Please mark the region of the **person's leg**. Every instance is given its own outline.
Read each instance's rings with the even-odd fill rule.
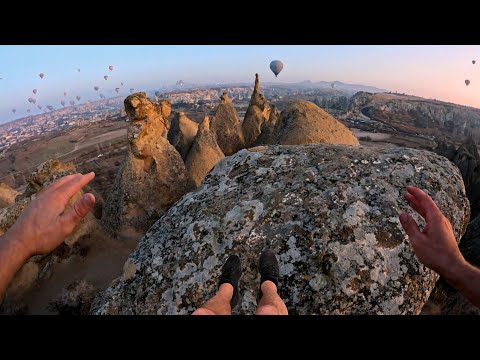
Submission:
[[[221,275],[219,281],[219,287],[217,293],[203,305],[192,313],[192,315],[230,315],[232,310],[238,302],[238,283],[242,272],[240,258],[236,255],[232,255],[231,254],[223,266]]]
[[[277,289],[279,277],[279,266],[275,254],[270,250],[268,249],[262,252],[259,263],[259,270],[261,277],[260,284],[260,300],[258,303],[256,314],[259,315],[288,315],[288,311],[285,304],[278,294]]]

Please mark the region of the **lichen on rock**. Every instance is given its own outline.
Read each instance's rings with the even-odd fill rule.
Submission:
[[[419,262],[399,222],[398,213],[405,211],[412,212],[403,195],[406,185],[414,185],[427,191],[451,223],[457,240],[464,233],[469,217],[469,205],[459,170],[443,157],[424,151],[402,148],[384,149],[350,146],[320,144],[316,145],[259,147],[242,151],[219,162],[197,190],[185,195],[151,227],[125,264],[125,274],[94,299],[91,314],[189,314],[215,294],[222,265],[229,255],[234,253],[240,256],[244,270],[240,283],[240,303],[233,313],[250,314],[255,313],[257,292],[259,287],[258,260],[262,250],[268,246],[276,252],[280,265],[279,293],[291,314],[419,314],[439,276]],[[419,215],[412,214],[419,223],[423,223]]]

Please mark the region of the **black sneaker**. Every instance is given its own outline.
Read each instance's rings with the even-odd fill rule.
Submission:
[[[271,249],[267,249],[262,252],[260,257],[259,264],[259,272],[261,276],[260,285],[267,280],[272,281],[278,288],[278,282],[280,274],[279,273],[279,265],[275,254]]]
[[[233,295],[230,303],[232,309],[235,307],[238,301],[239,297],[238,283],[240,278],[242,274],[241,262],[239,256],[234,254],[229,256],[229,257],[225,263],[222,268],[222,273],[221,273],[218,286],[224,283],[228,283],[232,285],[234,289]]]

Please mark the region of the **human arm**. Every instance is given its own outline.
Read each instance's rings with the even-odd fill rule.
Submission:
[[[411,207],[423,217],[426,223],[422,232],[416,222],[409,214],[405,213],[400,215],[400,221],[418,258],[423,264],[436,272],[461,293],[475,306],[480,307],[480,269],[473,266],[465,260],[458,247],[452,227],[449,221],[442,213],[430,196],[421,190],[412,186],[408,186],[405,196]]]
[[[16,273],[31,256],[49,253],[62,243],[75,227],[88,213],[92,208],[95,202],[95,198],[92,193],[87,193],[80,197],[70,208],[66,210],[69,200],[89,182],[94,178],[95,174],[92,172],[85,175],[80,174],[68,175],[56,181],[41,191],[34,200],[32,200],[12,226],[0,239],[0,304],[3,299],[7,288]]]

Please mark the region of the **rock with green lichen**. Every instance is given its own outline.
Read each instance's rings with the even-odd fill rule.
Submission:
[[[383,149],[354,146],[319,144],[315,145],[259,147],[241,151],[220,161],[196,191],[186,194],[151,227],[124,265],[124,274],[94,299],[91,314],[189,314],[215,294],[222,265],[230,254],[239,254],[244,272],[240,281],[240,301],[233,314],[254,314],[256,307],[256,298],[259,287],[258,260],[262,250],[268,246],[278,254],[281,276],[278,290],[291,314],[418,314],[434,288],[438,275],[421,264],[416,257],[399,222],[398,212],[411,211],[403,196],[406,185],[414,185],[426,190],[451,222],[457,239],[461,238],[469,219],[469,205],[459,170],[445,158],[430,152],[404,148]],[[420,217],[414,213],[414,218],[422,225]]]

